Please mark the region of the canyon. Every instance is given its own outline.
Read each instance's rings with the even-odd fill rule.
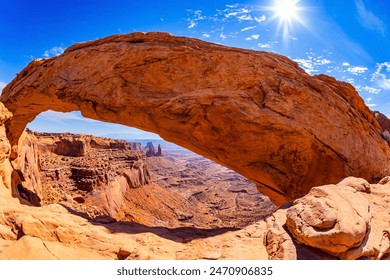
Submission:
[[[147,141],[145,145],[135,142],[68,133],[49,133],[27,132],[21,138],[19,143],[18,160],[14,162],[25,176],[24,186],[27,190],[21,192],[28,201],[37,206],[53,204],[60,204],[90,220],[102,222],[129,221],[149,226],[181,227],[214,228],[231,228],[244,227],[271,214],[275,208],[271,202],[257,191],[255,185],[236,173],[213,162],[177,146],[165,152],[163,157],[160,143],[159,153],[148,154],[154,146],[153,142]],[[163,147],[174,146],[161,140]],[[26,193],[35,194],[31,200]]]
[[[90,42],[75,44],[55,58],[34,60],[4,89],[0,98],[0,232],[0,258],[19,259],[240,259],[385,259],[389,257],[389,192],[390,156],[388,118],[378,112],[371,112],[351,85],[324,75],[310,76],[293,61],[277,54],[232,48],[163,33],[135,33],[126,35],[116,35]],[[90,136],[24,133],[25,126],[40,113],[47,110],[66,112],[78,110],[86,117],[135,127],[157,133],[163,138],[225,166],[221,167],[194,155],[165,155],[164,149],[146,154],[135,144]],[[224,167],[230,168],[246,178],[240,177]]]

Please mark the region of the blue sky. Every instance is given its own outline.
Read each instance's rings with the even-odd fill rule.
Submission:
[[[170,1],[80,0],[54,1],[0,0],[0,9],[3,13],[0,17],[0,90],[8,83],[34,58],[49,57],[61,54],[65,48],[77,42],[92,40],[114,34],[141,31],[163,31],[182,36],[193,37],[212,42],[230,46],[273,52],[285,55],[296,61],[311,75],[322,73],[330,75],[353,84],[367,104],[373,110],[378,110],[390,116],[390,9],[390,0],[278,0],[232,1],[213,0],[205,1]],[[78,133],[91,133],[101,136],[127,135],[127,138],[156,138],[157,136],[121,126],[103,123],[82,118],[79,112],[64,114],[49,111],[40,115],[28,127],[34,130],[43,131],[68,131]]]

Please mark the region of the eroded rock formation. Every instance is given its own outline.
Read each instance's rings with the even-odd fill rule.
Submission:
[[[381,126],[383,131],[383,135],[389,144],[390,144],[390,119],[388,118],[383,114],[377,111],[375,111],[373,112],[375,117],[378,121],[380,125]]]
[[[24,180],[21,182],[23,186],[37,195],[43,206],[52,203],[60,203],[68,206],[75,210],[95,216],[104,214],[119,219],[124,215],[121,211],[125,201],[126,193],[129,189],[143,187],[151,182],[145,159],[145,155],[139,148],[141,144],[105,138],[100,138],[88,135],[41,133],[25,133],[19,141],[19,155],[15,163],[22,172]]]
[[[145,152],[147,157],[159,157],[163,155],[161,146],[160,145],[159,143],[157,150],[157,152],[152,142],[148,142],[144,149]]]
[[[270,259],[330,259],[334,258],[345,259],[375,259],[390,258],[390,218],[388,214],[390,209],[390,178],[386,177],[377,184],[370,184],[364,179],[350,177],[345,179],[336,185],[329,185],[312,188],[308,194],[277,211],[267,220],[267,228],[264,240]]]
[[[226,166],[240,173],[258,185],[259,190],[268,195],[278,205],[306,194],[313,186],[337,182],[343,178],[351,175],[371,180],[384,176],[389,165],[389,146],[384,140],[380,126],[352,86],[323,75],[311,77],[288,58],[276,54],[225,47],[193,39],[177,37],[163,33],[136,33],[127,35],[117,35],[94,41],[74,45],[56,58],[34,60],[4,89],[0,100],[13,114],[13,118],[7,122],[7,135],[14,147],[27,123],[31,121],[40,113],[49,109],[64,112],[78,110],[85,116],[93,119],[124,124],[157,133],[166,140],[176,143]]]

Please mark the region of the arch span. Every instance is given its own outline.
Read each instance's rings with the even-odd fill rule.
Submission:
[[[305,194],[313,186],[337,181],[351,175],[372,179],[383,171],[383,167],[389,164],[389,147],[383,140],[380,127],[352,86],[323,75],[311,77],[294,62],[280,55],[226,47],[188,38],[177,37],[164,33],[134,33],[127,35],[116,35],[94,41],[73,45],[57,58],[34,60],[4,89],[0,100],[13,113],[13,117],[7,124],[8,136],[12,145],[16,143],[27,123],[31,121],[40,113],[49,109],[64,112],[78,110],[85,116],[94,119],[127,125],[159,134],[162,138],[180,145],[237,171],[258,185],[259,189],[278,204]]]

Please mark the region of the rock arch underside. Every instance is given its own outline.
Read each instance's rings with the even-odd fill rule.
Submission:
[[[389,134],[384,125],[388,120],[385,116],[371,112],[352,86],[325,75],[310,76],[294,62],[283,56],[271,53],[232,48],[164,33],[135,33],[126,35],[117,35],[71,46],[61,55],[53,58],[34,60],[4,89],[0,98],[0,129],[1,143],[0,156],[2,183],[8,189],[16,174],[9,172],[8,156],[12,160],[17,158],[17,144],[27,124],[42,112],[49,110],[64,112],[79,110],[83,116],[93,119],[130,126],[159,134],[163,139],[180,145],[240,173],[251,181],[278,206],[296,198],[274,213],[266,222],[268,228],[264,234],[264,244],[270,259],[323,258],[383,258],[390,250],[389,220],[381,215],[390,209],[389,175],[390,151],[386,138]],[[92,241],[82,232],[89,231],[94,240],[99,240],[98,249],[106,258],[116,254],[122,258],[143,258],[141,249],[127,248],[119,237],[106,237],[107,233],[69,215],[58,205],[48,206],[49,214],[36,209],[19,208],[14,211],[3,203],[2,208],[4,215],[0,219],[0,237],[7,240],[19,239],[18,246],[29,244],[48,249],[55,240],[66,244],[88,244]],[[168,249],[162,249],[160,258],[184,258],[180,253],[167,256]],[[254,225],[247,236],[251,236],[264,226]],[[83,251],[84,257],[93,258],[97,256]],[[108,230],[114,232],[118,229],[113,224]],[[154,244],[159,244],[156,238],[148,239]],[[187,250],[174,243],[180,252]],[[108,243],[113,249],[108,253]]]
[[[15,144],[26,126],[40,113],[47,110],[64,112],[78,110],[86,117],[98,120],[126,125],[157,133],[166,140],[180,145],[230,168],[256,183],[259,189],[279,205],[290,199],[299,197],[307,193],[311,187],[328,183],[335,183],[350,175],[373,180],[380,178],[389,161],[389,148],[383,138],[381,128],[352,86],[323,75],[311,77],[288,58],[272,53],[250,51],[221,46],[192,39],[176,37],[162,33],[136,33],[128,35],[118,35],[91,42],[77,44],[69,48],[60,56],[50,59],[34,60],[6,87],[0,99],[13,114],[13,118],[7,123],[8,133],[11,144]]]

